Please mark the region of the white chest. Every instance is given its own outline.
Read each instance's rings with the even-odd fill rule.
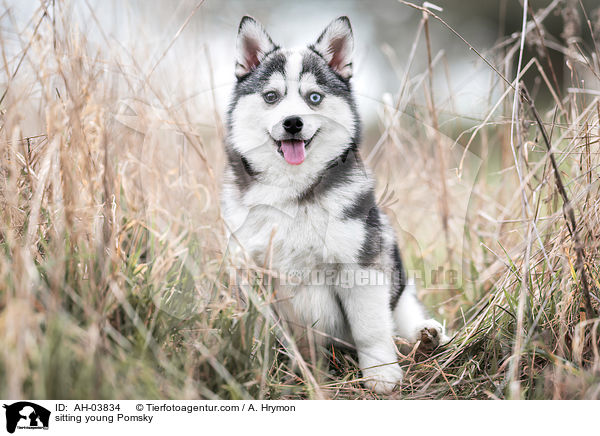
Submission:
[[[268,205],[259,205],[252,207],[244,207],[238,204],[235,208],[230,207],[226,219],[237,240],[245,251],[259,264],[264,264],[281,271],[289,271],[303,269],[312,269],[324,263],[350,263],[355,261],[364,236],[364,229],[360,223],[337,216],[319,204],[295,204],[277,207]]]

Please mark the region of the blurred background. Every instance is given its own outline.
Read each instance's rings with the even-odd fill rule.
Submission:
[[[251,15],[263,23],[274,40],[280,45],[291,47],[312,43],[330,21],[341,15],[350,16],[355,36],[354,85],[363,119],[369,128],[377,121],[377,107],[384,93],[398,93],[422,13],[394,0],[361,1],[357,0],[304,1],[236,0],[221,1],[207,0],[190,16],[199,2],[192,0],[86,0],[70,4],[72,30],[82,32],[89,41],[111,54],[119,54],[125,68],[135,62],[142,71],[153,71],[152,75],[166,95],[173,95],[173,105],[196,99],[211,101],[214,90],[219,111],[224,112],[233,82],[233,61],[237,28],[242,15]],[[481,118],[491,99],[499,97],[500,87],[491,87],[499,78],[462,41],[434,19],[430,25],[432,53],[438,56],[434,82],[436,98],[445,109],[469,124]],[[475,0],[447,1],[432,2],[443,9],[442,18],[485,56],[499,56],[493,45],[505,37],[518,36],[522,21],[522,5],[518,0],[479,1]],[[2,31],[9,54],[12,50],[15,55],[21,51],[23,37],[14,33],[26,30],[40,4],[34,0],[3,1],[10,23],[5,19]],[[559,41],[564,30],[564,21],[558,9],[551,7],[552,11],[543,21],[544,36]],[[558,47],[549,47],[557,79],[562,84],[569,74],[563,59],[565,54]],[[416,56],[409,67],[411,76],[427,69],[427,56]],[[546,0],[531,0],[530,9],[537,12],[561,2]],[[590,12],[590,20],[600,20],[595,10],[596,0],[581,0],[582,5]],[[526,47],[524,64],[536,51],[534,34]],[[591,45],[591,34],[583,30],[581,37],[584,45]],[[422,37],[415,49],[423,54],[425,41]],[[544,103],[549,103],[549,92],[541,90]],[[170,72],[174,66],[179,73],[176,82]],[[513,79],[517,65],[513,65],[507,77]],[[422,103],[420,94],[413,103]],[[579,24],[586,31],[586,22]]]

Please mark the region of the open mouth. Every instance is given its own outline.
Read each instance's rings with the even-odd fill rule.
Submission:
[[[295,139],[275,140],[277,146],[277,150],[284,158],[288,164],[295,165],[299,165],[304,162],[307,150],[316,133],[309,140]]]

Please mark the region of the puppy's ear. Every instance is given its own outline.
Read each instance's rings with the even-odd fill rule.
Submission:
[[[261,24],[251,17],[245,15],[241,21],[239,26],[237,40],[237,53],[235,73],[238,79],[242,78],[249,73],[259,65],[267,54],[277,48]]]
[[[349,79],[352,75],[353,32],[348,17],[342,16],[331,22],[319,37],[316,42],[312,47],[316,51],[326,60],[331,68],[344,79]]]

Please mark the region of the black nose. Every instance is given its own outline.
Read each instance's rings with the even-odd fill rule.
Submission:
[[[295,134],[301,131],[303,126],[303,122],[301,118],[297,116],[291,116],[286,118],[283,122],[283,126],[286,131],[287,132],[291,134]]]

